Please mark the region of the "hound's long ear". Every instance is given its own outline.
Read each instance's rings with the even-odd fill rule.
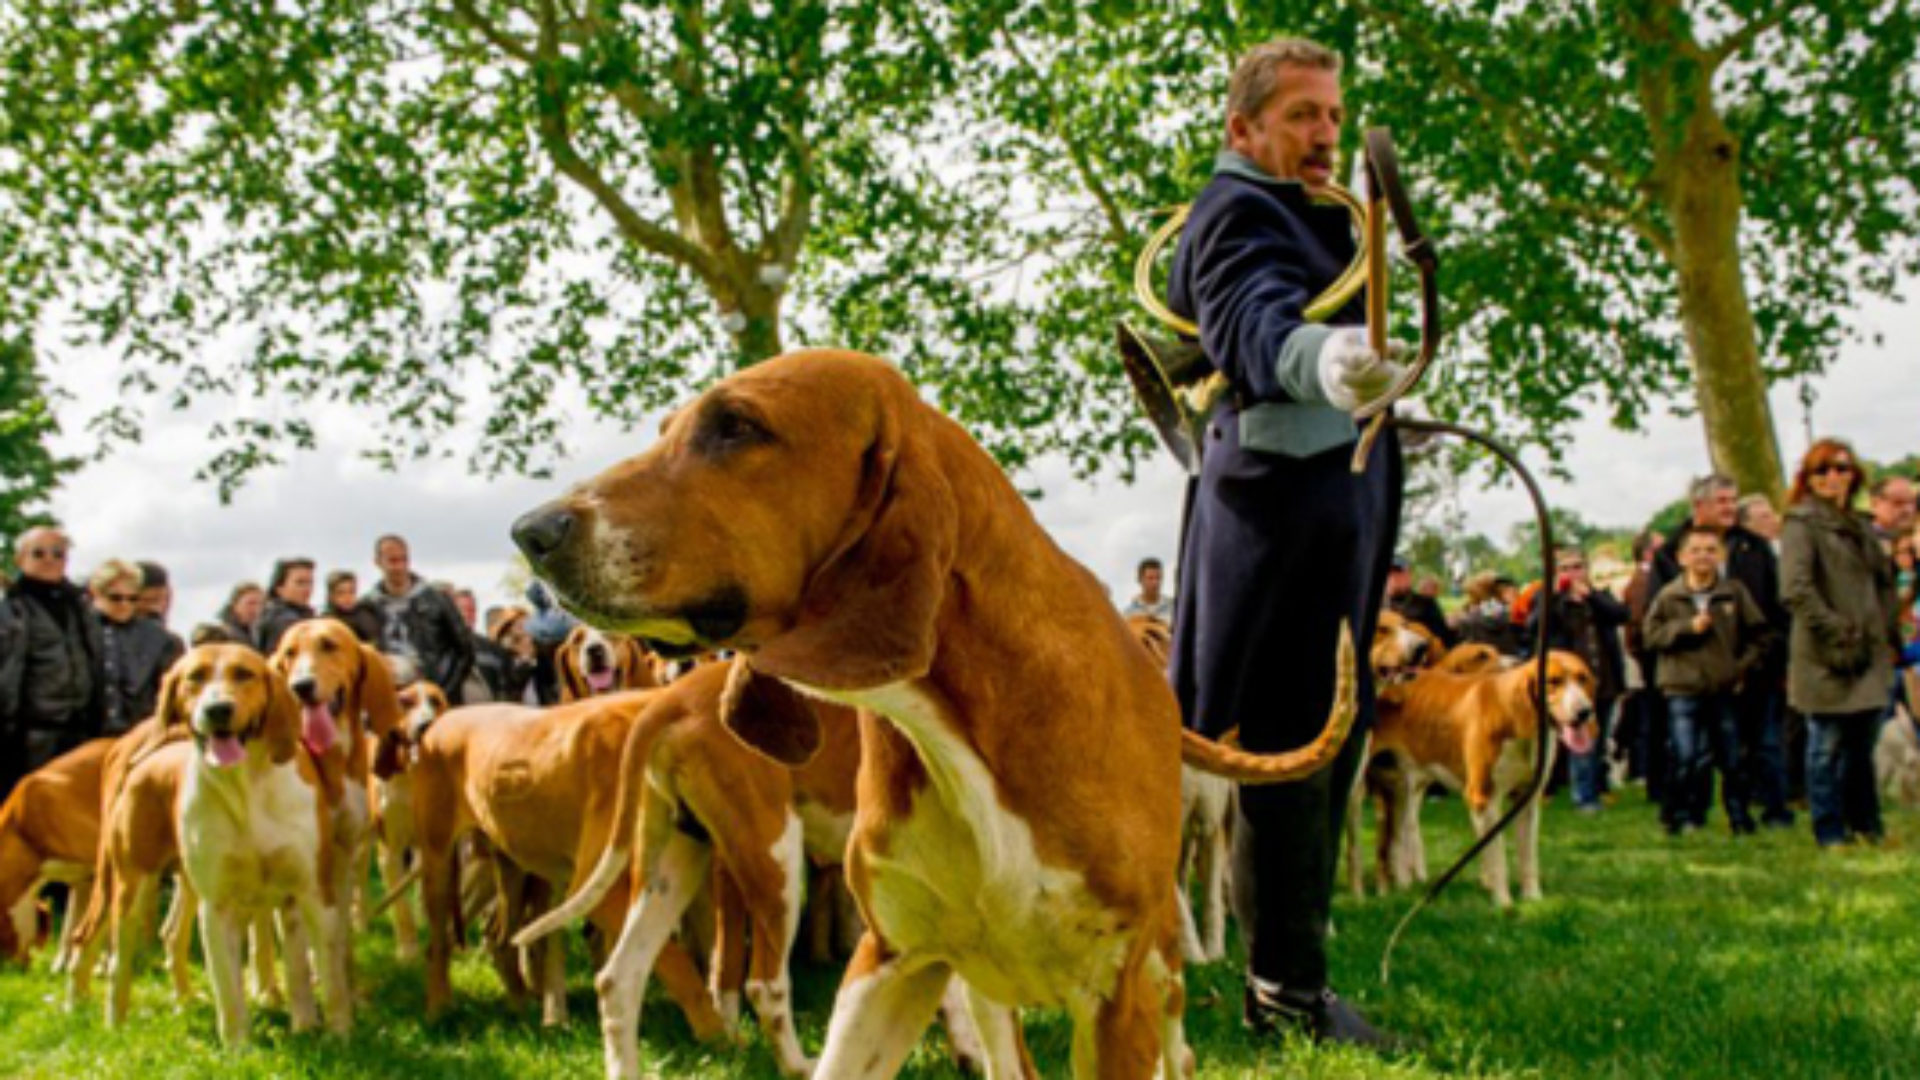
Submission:
[[[261,727],[261,738],[268,749],[274,764],[283,765],[293,760],[299,750],[302,727],[302,715],[301,706],[290,690],[287,680],[278,672],[268,668],[266,672],[267,701]]]
[[[744,657],[733,659],[719,703],[720,718],[729,730],[750,748],[784,766],[795,767],[807,764],[819,750],[822,742],[821,724],[811,705],[778,678],[755,672]]]
[[[580,670],[577,658],[583,633],[577,626],[556,651],[554,661],[557,682],[559,686],[559,702],[566,703],[593,697],[592,692]]]
[[[958,525],[956,498],[935,439],[940,435],[933,416],[904,393],[881,400],[876,436],[862,455],[860,489],[838,548],[815,570],[800,601],[800,614],[791,630],[769,641],[753,657],[756,670],[809,686],[844,690],[872,688],[924,675],[931,668],[936,642],[935,623],[956,549]]]
[[[396,729],[402,721],[402,714],[392,672],[386,657],[370,646],[362,644],[360,648],[362,668],[356,687],[360,708],[364,710],[370,725],[370,733],[377,739]]]
[[[168,743],[188,736],[190,718],[186,712],[191,703],[184,687],[185,659],[176,661],[163,678],[150,724],[146,725],[140,743],[129,753],[125,772]],[[143,730],[139,725],[129,731],[128,738]]]
[[[397,728],[379,737],[370,770],[377,779],[390,780],[406,771],[410,743],[406,734]]]
[[[637,640],[629,637],[622,639],[619,664],[622,686],[627,689],[643,689],[656,688],[662,684],[655,674],[649,654]]]

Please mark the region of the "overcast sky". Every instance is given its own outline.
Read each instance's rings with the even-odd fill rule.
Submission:
[[[321,449],[254,478],[230,506],[220,507],[213,487],[191,478],[210,450],[205,432],[217,410],[177,414],[151,410],[145,442],[72,476],[52,504],[76,544],[71,573],[80,578],[108,557],[156,559],[171,569],[178,594],[172,622],[177,630],[212,617],[235,581],[263,580],[276,556],[302,554],[316,559],[322,572],[343,566],[359,572],[363,588],[372,581],[371,542],[380,533],[395,532],[410,538],[416,571],[472,587],[485,605],[507,602],[510,521],[567,485],[645,447],[654,436],[652,423],[627,431],[589,423],[570,433],[577,451],[556,480],[484,479],[468,474],[460,461],[429,461],[389,474],[358,458],[365,422],[350,409],[336,406],[313,414]],[[1045,464],[1022,483],[1045,492],[1035,507],[1041,522],[1123,600],[1131,594],[1133,566],[1145,554],[1173,557],[1182,477],[1168,459],[1158,459],[1133,484],[1076,482],[1062,463]],[[1614,431],[1601,418],[1583,421],[1565,432],[1571,482],[1546,481],[1549,497],[1601,525],[1638,525],[1707,467],[1698,419],[1660,415],[1637,434]],[[1849,347],[1820,383],[1813,418],[1816,434],[1846,436],[1867,458],[1892,459],[1920,449],[1920,307],[1876,304],[1857,314],[1859,326],[1883,333],[1885,345]],[[74,397],[63,407],[69,453],[84,448],[83,419],[110,400],[101,389],[116,382],[108,360],[71,361],[51,376]],[[1524,498],[1514,486],[1463,491],[1470,527],[1499,539],[1526,511]],[[1782,386],[1773,401],[1784,454],[1795,462],[1807,443],[1796,386]]]

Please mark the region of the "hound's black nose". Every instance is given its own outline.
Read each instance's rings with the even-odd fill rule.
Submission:
[[[201,707],[202,714],[207,722],[217,728],[222,728],[231,722],[235,711],[234,703],[228,701],[208,702]]]
[[[529,512],[518,519],[511,529],[513,539],[532,561],[537,563],[551,556],[567,538],[575,523],[574,515],[563,509],[543,507]]]
[[[316,704],[317,686],[317,680],[311,676],[301,676],[290,681],[289,688],[298,699],[304,704]]]

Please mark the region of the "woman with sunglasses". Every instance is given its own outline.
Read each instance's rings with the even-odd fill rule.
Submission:
[[[1781,538],[1781,596],[1793,615],[1788,678],[1789,703],[1808,720],[1807,782],[1815,839],[1824,848],[1857,840],[1877,842],[1883,835],[1872,755],[1894,682],[1894,663],[1900,644],[1893,568],[1867,523],[1852,508],[1864,479],[1853,449],[1839,440],[1822,439],[1810,447],[1795,476]]]
[[[89,579],[89,587],[102,630],[104,681],[104,718],[102,734],[118,735],[153,713],[163,675],[184,652],[183,643],[155,620],[141,617],[139,603],[144,575],[138,565],[114,558],[100,565]]]

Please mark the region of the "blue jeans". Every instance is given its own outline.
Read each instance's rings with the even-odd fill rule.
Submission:
[[[1586,754],[1569,754],[1569,771],[1574,802],[1577,807],[1600,807],[1602,794],[1606,788],[1606,773],[1608,766],[1608,746],[1613,726],[1613,719],[1618,702],[1611,700],[1598,703],[1595,713],[1597,736],[1593,746]]]
[[[1791,824],[1794,816],[1787,806],[1787,772],[1784,742],[1784,694],[1776,688],[1755,689],[1751,687],[1738,698],[1741,769],[1748,792],[1761,806],[1763,820],[1770,823]]]
[[[1807,785],[1815,840],[1823,846],[1841,843],[1856,835],[1877,840],[1883,833],[1874,771],[1873,756],[1884,710],[1876,709],[1856,713],[1808,715]]]
[[[1670,829],[1704,825],[1712,797],[1714,768],[1718,768],[1722,778],[1722,798],[1729,824],[1735,831],[1749,831],[1753,824],[1748,812],[1745,786],[1737,771],[1738,717],[1731,694],[1668,695],[1672,758],[1672,770],[1667,792],[1667,822]]]

